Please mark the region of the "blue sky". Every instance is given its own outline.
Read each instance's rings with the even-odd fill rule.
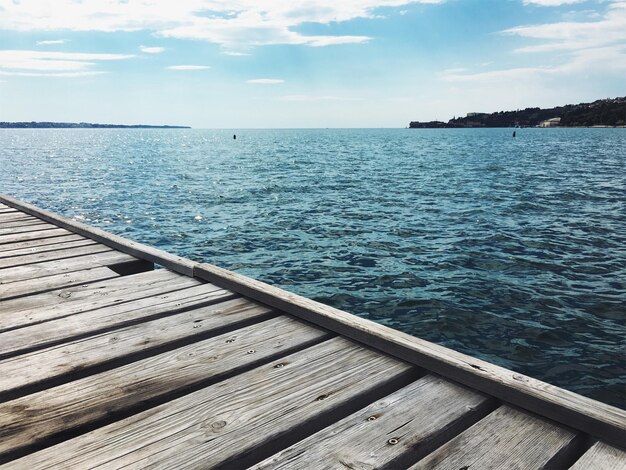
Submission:
[[[0,121],[41,120],[190,125],[201,128],[326,127],[404,127],[412,120],[444,120],[471,112],[487,112],[536,106],[544,107],[626,95],[626,1],[594,0],[238,0],[227,1],[203,0],[0,0]]]

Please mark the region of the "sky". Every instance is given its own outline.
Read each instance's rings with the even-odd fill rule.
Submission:
[[[0,121],[45,121],[188,125],[198,128],[404,127],[412,120],[446,120],[469,113],[555,106],[626,95],[626,1],[596,0],[69,0],[0,0]]]

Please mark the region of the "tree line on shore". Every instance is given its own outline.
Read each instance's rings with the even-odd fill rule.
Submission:
[[[503,111],[492,113],[469,113],[466,117],[452,118],[448,122],[436,121],[424,122],[414,121],[410,123],[409,128],[465,128],[488,127],[537,127],[544,121],[554,118],[561,118],[559,127],[622,126],[626,126],[626,96],[608,99],[598,100],[591,103],[572,104],[558,107],[542,109],[537,107],[513,111]]]

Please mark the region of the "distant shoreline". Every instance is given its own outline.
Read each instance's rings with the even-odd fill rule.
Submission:
[[[191,129],[191,126],[161,125],[146,125],[142,124],[134,125],[110,124],[88,123],[84,122],[78,123],[52,122],[38,122],[33,121],[29,122],[0,122],[0,128],[35,128],[39,129],[46,128],[79,128],[114,129]]]

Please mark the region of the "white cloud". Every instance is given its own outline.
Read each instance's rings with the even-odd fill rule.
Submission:
[[[0,50],[0,74],[5,75],[74,77],[100,74],[105,72],[91,70],[97,61],[123,60],[133,57],[134,55],[90,53],[72,53],[19,50]]]
[[[626,44],[626,1],[618,1],[609,5],[604,15],[598,21],[563,22],[521,26],[505,30],[503,33],[531,39],[547,41],[541,44],[519,48],[517,52],[542,52],[560,50],[579,50],[592,47],[599,47],[612,44]]]
[[[580,3],[585,0],[524,0],[524,5],[530,5],[530,4],[542,6],[558,6],[570,4]]]
[[[150,54],[157,54],[161,53],[165,51],[165,47],[152,47],[141,45],[140,44],[139,48],[142,52]]]
[[[538,53],[560,51],[559,55],[538,56],[537,65],[472,73],[467,71],[446,70],[442,72],[441,79],[448,82],[507,83],[513,84],[525,80],[538,80],[559,77],[570,79],[577,76],[584,77],[594,74],[602,74],[624,78],[626,67],[626,0],[611,2],[599,19],[587,19],[579,21],[569,21],[516,27],[502,31],[503,34],[514,35],[530,40],[532,44],[516,49],[517,53]],[[543,63],[542,59],[550,62]]]
[[[46,0],[0,0],[0,29],[26,31],[124,31],[150,30],[160,36],[182,39],[200,39],[235,49],[239,46],[255,46],[275,44],[296,44],[312,46],[324,46],[367,42],[370,38],[359,35],[308,35],[295,31],[298,26],[307,23],[328,24],[348,21],[361,18],[377,19],[376,9],[383,7],[401,7],[414,3],[441,3],[446,0],[269,0],[261,2],[257,0],[234,0],[227,2],[216,0],[151,0],[57,0],[53,2]]]
[[[224,55],[238,57],[249,56],[252,54],[248,53],[233,51],[223,51],[222,54]]]
[[[93,76],[100,75],[108,73],[103,71],[94,71],[72,72],[51,73],[47,72],[9,72],[0,70],[0,76],[10,76],[33,77],[80,77]]]
[[[253,79],[247,80],[247,83],[252,84],[259,84],[268,85],[277,84],[281,84],[285,82],[285,80],[279,79],[262,78],[258,79]]]
[[[283,101],[303,102],[320,101],[361,101],[361,98],[348,97],[328,96],[293,95],[287,95],[280,98]]]
[[[62,39],[58,40],[49,40],[37,41],[36,44],[37,46],[46,45],[54,45],[63,44],[67,41],[65,40]]]
[[[172,70],[182,70],[186,71],[197,70],[203,70],[211,68],[209,67],[211,66],[201,65],[173,65],[175,66],[170,66],[166,67],[167,69]]]

